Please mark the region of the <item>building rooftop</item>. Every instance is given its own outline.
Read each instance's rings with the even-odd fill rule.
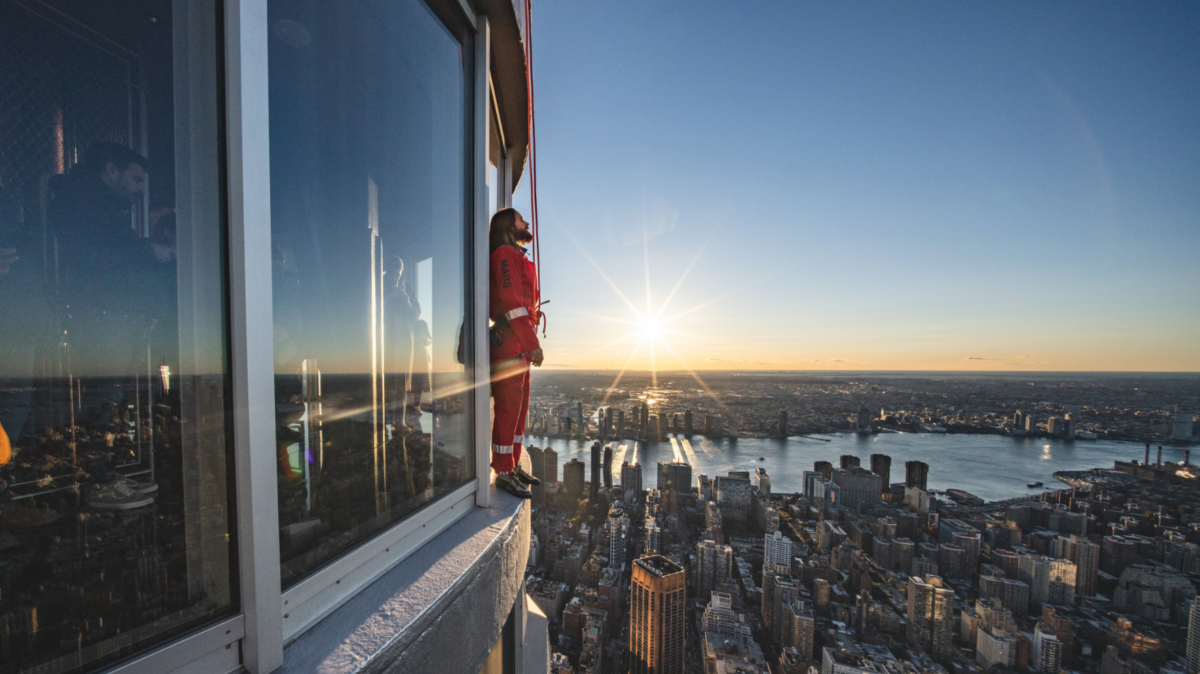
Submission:
[[[682,566],[661,555],[652,555],[637,559],[635,563],[655,575],[661,577],[683,572],[684,570]]]

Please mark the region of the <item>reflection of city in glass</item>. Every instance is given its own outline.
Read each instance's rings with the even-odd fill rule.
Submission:
[[[470,40],[452,34],[422,1],[411,0],[378,8],[361,3],[332,7],[286,2],[270,2],[272,239],[274,258],[276,400],[282,581],[287,587],[390,524],[473,478],[471,381],[458,355],[467,304],[464,261],[467,239],[467,126]]]
[[[0,1],[0,42],[6,46],[0,72],[0,293],[0,623],[0,672],[72,672],[103,666],[237,609],[229,525],[223,229],[218,150],[216,3],[193,2],[185,16],[172,16],[172,3],[149,1],[139,5],[154,21],[134,20],[122,2],[62,2],[53,13],[39,4]]]

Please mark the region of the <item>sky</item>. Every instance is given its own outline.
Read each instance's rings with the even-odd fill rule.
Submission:
[[[581,369],[1200,371],[1200,39],[1200,6],[1195,3],[864,2],[533,2],[533,34],[543,292],[549,316],[546,367]],[[518,187],[513,204],[528,213],[528,175]]]

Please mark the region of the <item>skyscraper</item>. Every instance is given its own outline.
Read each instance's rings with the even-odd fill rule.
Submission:
[[[789,427],[789,422],[787,410],[779,409],[777,424],[778,426],[778,433],[779,437],[784,438],[788,437]]]
[[[590,498],[595,499],[601,483],[602,477],[602,449],[601,444],[597,441],[592,444],[590,451]]]
[[[783,536],[781,532],[777,531],[772,534],[764,535],[764,552],[763,561],[764,567],[779,565],[781,566],[790,567],[793,554],[792,540]]]
[[[921,489],[923,491],[927,491],[927,481],[929,468],[928,464],[918,461],[909,461],[905,463],[906,471],[906,487]]]
[[[544,475],[548,483],[552,484],[558,482],[558,455],[556,451],[549,447],[542,449],[542,460]]]
[[[689,409],[684,412],[684,433],[689,436],[693,434],[693,411]]]
[[[584,497],[585,485],[585,465],[575,457],[564,465],[563,470],[563,480],[565,487],[566,493],[577,499]]]
[[[1039,622],[1035,627],[1032,649],[1032,667],[1041,674],[1058,674],[1062,660],[1062,643],[1049,625]]]
[[[1069,537],[1063,537],[1059,539],[1059,556],[1072,562],[1076,565],[1076,594],[1088,597],[1095,595],[1098,575],[1100,555],[1100,546],[1089,541],[1086,536],[1073,535]]]
[[[833,467],[831,463],[827,461],[816,461],[814,464],[814,471],[821,474],[824,479],[828,480],[832,478],[832,473]]]
[[[629,642],[630,656],[630,673],[635,674],[683,674],[685,649],[685,620],[686,586],[684,568],[663,556],[653,555],[640,558],[634,562],[631,581]]]
[[[833,471],[831,481],[840,488],[844,505],[853,509],[859,505],[873,506],[879,502],[882,494],[881,477],[857,466],[850,467]]]
[[[887,491],[890,485],[890,479],[891,457],[884,454],[872,454],[870,457],[870,471],[881,477],[883,490]]]
[[[931,654],[936,659],[945,661],[953,656],[954,599],[955,595],[954,591],[944,586],[942,579],[937,576],[930,575],[923,577],[913,576],[909,578],[908,601],[908,642],[915,647]]]
[[[685,492],[691,489],[691,465],[681,462],[658,462],[658,471],[657,488],[661,491],[674,491]]]
[[[1018,569],[1018,579],[1030,586],[1030,600],[1035,604],[1043,604],[1047,603],[1073,605],[1076,587],[1077,566],[1067,559],[1055,559],[1041,555],[1025,554],[1020,557]]]
[[[543,485],[531,486],[531,491],[538,500],[544,498],[545,473],[544,468],[544,452],[541,448],[534,446],[530,446],[526,450],[529,455],[533,476],[543,481]]]
[[[723,582],[731,576],[733,565],[733,549],[727,545],[722,545],[710,540],[705,540],[697,543],[697,563],[696,567],[698,596],[709,596],[714,590],[718,584]]]
[[[840,469],[845,470],[854,467],[861,467],[861,462],[858,456],[851,455],[840,455]]]
[[[755,472],[758,484],[758,489],[759,493],[765,496],[771,494],[771,482],[769,474],[765,468],[758,467]]]
[[[642,472],[640,464],[636,463],[631,464],[625,461],[621,468],[621,487],[624,497],[627,502],[633,502],[640,498],[642,491]]]
[[[815,627],[815,619],[809,606],[802,599],[794,599],[783,614],[781,648],[794,648],[800,651],[802,657],[807,662],[812,661],[814,643]]]
[[[602,464],[603,483],[606,490],[612,488],[613,484],[612,464],[613,462],[613,450],[611,444],[604,446]]]

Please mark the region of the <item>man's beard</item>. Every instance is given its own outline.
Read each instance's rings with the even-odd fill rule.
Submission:
[[[516,230],[514,233],[514,241],[519,245],[523,246],[532,242],[533,238],[532,233],[526,230]]]

